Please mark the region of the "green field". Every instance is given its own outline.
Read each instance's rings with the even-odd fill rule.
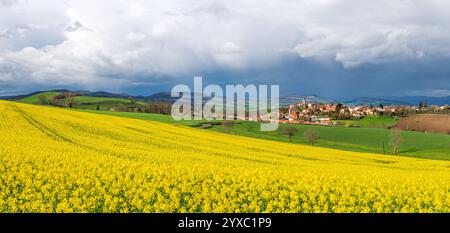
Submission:
[[[399,119],[399,118],[388,117],[384,116],[367,116],[363,118],[358,120],[335,120],[337,121],[334,121],[347,127],[354,127],[373,128],[388,128],[398,123]]]
[[[74,98],[75,102],[79,103],[80,104],[76,106],[76,108],[85,109],[96,109],[98,105],[102,110],[109,109],[120,104],[125,105],[130,104],[130,102],[128,99],[114,98],[96,97],[82,96],[78,96]],[[144,102],[136,101],[136,106],[138,107],[142,107],[146,104]]]
[[[316,146],[363,152],[383,153],[383,143],[384,141],[386,154],[391,154],[391,149],[389,146],[390,131],[388,129],[376,128],[358,128],[336,127],[301,125],[294,125],[298,130],[297,134],[293,137],[293,143],[308,144],[302,134],[308,129],[313,129],[319,132],[320,137]],[[450,135],[428,134],[416,132],[402,131],[403,142],[398,155],[434,159],[450,160]],[[232,134],[261,138],[272,140],[289,142],[287,136],[282,135],[278,132],[260,132],[258,123],[250,122],[243,122],[235,125],[231,130]],[[212,130],[225,132],[222,126],[215,126]]]
[[[20,100],[18,101],[20,102],[32,104],[40,104],[39,96],[44,96],[48,98],[49,98],[53,97],[62,93],[58,92],[46,92],[44,93],[38,94],[27,97]]]
[[[297,134],[293,137],[293,143],[304,144],[308,144],[302,136],[306,129],[314,129],[319,132],[320,138],[315,146],[362,152],[383,153],[383,143],[384,141],[386,154],[390,154],[391,150],[389,147],[389,140],[390,130],[381,128],[363,128],[341,127],[314,126],[306,125],[294,125],[298,130]],[[402,131],[403,142],[398,156],[403,156],[432,159],[445,160],[450,160],[450,135],[430,134],[416,132]],[[277,141],[288,142],[288,138],[277,131],[273,132],[264,132],[260,131],[259,123],[255,122],[236,122],[230,130],[226,130],[220,125],[216,125],[207,130],[269,140]],[[150,114],[102,111],[80,110],[99,114],[104,114],[139,119],[196,127],[203,121],[174,121],[171,116],[155,114]]]

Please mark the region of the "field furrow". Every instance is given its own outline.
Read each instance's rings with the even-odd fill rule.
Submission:
[[[7,212],[450,212],[450,162],[379,155],[336,150],[221,134],[187,127],[134,119],[86,113],[0,101],[0,212]]]

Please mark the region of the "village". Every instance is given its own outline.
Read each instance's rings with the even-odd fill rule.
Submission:
[[[406,116],[412,113],[429,112],[437,113],[442,112],[449,112],[450,108],[448,105],[440,106],[433,105],[429,106],[425,103],[420,102],[418,106],[409,106],[405,105],[391,106],[384,106],[380,103],[378,106],[368,105],[353,106],[340,103],[313,103],[304,98],[300,103],[290,105],[286,108],[280,109],[280,117],[279,122],[281,123],[313,125],[332,126],[336,125],[338,120],[361,119],[367,116],[376,116],[399,117]]]

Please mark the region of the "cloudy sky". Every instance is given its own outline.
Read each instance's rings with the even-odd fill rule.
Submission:
[[[193,76],[203,76],[206,83],[229,84],[279,84],[284,94],[314,94],[334,98],[349,98],[363,96],[421,95],[438,96],[450,95],[450,2],[446,0],[384,0],[370,1],[348,0],[312,0],[308,1],[272,0],[263,1],[253,0],[194,1],[176,0],[127,1],[123,0],[0,0],[0,95],[12,94],[38,90],[60,88],[113,91],[147,95],[159,91],[169,91],[174,84],[191,83]]]

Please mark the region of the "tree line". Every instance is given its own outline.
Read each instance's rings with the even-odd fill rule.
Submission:
[[[124,103],[118,103],[111,107],[110,106],[106,109],[99,103],[81,103],[76,100],[76,97],[81,95],[77,93],[72,92],[68,92],[57,95],[50,96],[42,94],[37,97],[39,104],[55,106],[60,107],[75,108],[84,105],[92,105],[96,106],[96,110],[106,110],[110,110],[124,112],[134,112],[149,113],[169,115],[171,114],[171,103],[168,102],[154,101],[137,101],[129,96],[128,100]]]

